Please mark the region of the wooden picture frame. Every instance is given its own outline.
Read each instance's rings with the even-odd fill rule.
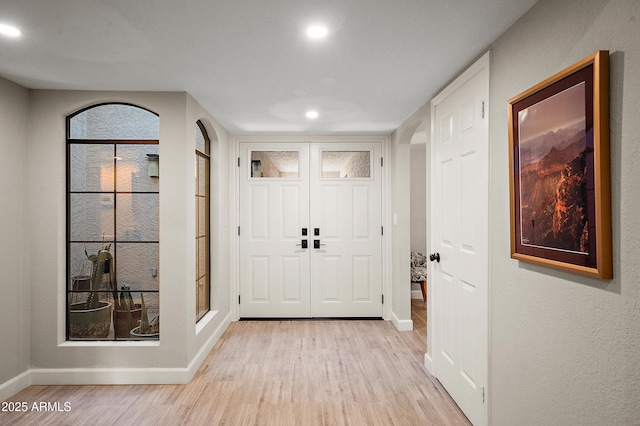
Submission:
[[[604,279],[612,279],[609,141],[609,51],[598,51],[509,100],[510,193],[511,215],[511,258]]]

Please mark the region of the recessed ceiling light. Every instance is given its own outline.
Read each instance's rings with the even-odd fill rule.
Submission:
[[[310,119],[316,119],[319,115],[317,111],[313,110],[310,110],[306,112],[306,117]]]
[[[312,25],[307,28],[306,32],[307,36],[311,39],[322,39],[326,38],[328,34],[328,30],[326,26],[322,25]]]
[[[18,37],[21,35],[21,31],[15,27],[8,25],[4,24],[0,24],[0,34],[5,35],[11,37]]]

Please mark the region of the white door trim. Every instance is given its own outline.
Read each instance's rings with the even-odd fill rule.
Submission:
[[[490,52],[487,52],[437,95],[431,102],[431,150],[430,179],[428,217],[433,218],[434,208],[434,190],[433,186],[436,178],[434,164],[435,160],[436,116],[436,106],[465,84],[472,78],[486,69],[490,77]],[[434,356],[441,348],[441,337],[439,331],[440,327],[439,318],[442,307],[437,304],[438,296],[441,289],[432,282],[429,289],[430,296],[427,300],[427,352],[424,358],[424,364],[426,368],[433,376],[438,377],[438,365]],[[488,202],[486,215],[487,219],[486,227],[487,231],[487,262],[486,266],[487,276],[487,295],[486,318],[482,320],[486,322],[486,338],[485,342],[487,358],[486,375],[483,381],[488,385],[491,376],[490,355],[490,348],[489,344],[491,332],[489,319],[491,314],[489,301],[491,288],[489,261],[490,257],[488,236],[490,235],[490,206]],[[486,389],[485,410],[486,417],[482,423],[488,424],[490,408],[491,394],[490,389]],[[484,117],[489,124],[489,93],[487,93],[487,100],[484,106]],[[429,233],[427,246],[433,254],[435,244]],[[486,184],[488,189],[490,176],[489,164],[487,164]],[[486,140],[489,144],[489,126],[486,125]],[[433,267],[430,263],[428,276],[431,276]],[[490,146],[488,145],[486,150],[490,150]],[[430,223],[429,230],[433,227]]]
[[[238,233],[240,221],[239,203],[240,177],[239,167],[237,166],[240,155],[240,143],[298,143],[302,142],[317,143],[381,143],[384,165],[382,169],[382,221],[384,229],[384,234],[382,240],[382,289],[384,297],[383,314],[383,319],[392,319],[392,284],[391,273],[392,269],[391,260],[391,230],[391,199],[389,195],[390,185],[390,148],[389,137],[385,135],[367,135],[357,136],[345,135],[333,136],[329,135],[263,134],[252,134],[250,135],[235,135],[231,136],[232,149],[230,149],[230,177],[233,187],[230,210],[231,223],[229,224],[231,268],[230,279],[231,284],[229,293],[232,318],[237,321],[240,317],[238,298],[240,293],[239,270],[239,253],[240,247]]]

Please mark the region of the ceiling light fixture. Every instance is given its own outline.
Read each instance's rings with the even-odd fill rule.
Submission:
[[[15,27],[8,25],[4,24],[0,24],[0,34],[15,38],[19,37],[21,35],[21,31]]]
[[[306,112],[306,117],[310,119],[314,119],[318,118],[319,115],[317,111],[313,110],[311,110]]]
[[[312,25],[307,28],[306,32],[307,36],[311,39],[317,40],[326,38],[328,34],[328,30],[326,26],[322,25]]]

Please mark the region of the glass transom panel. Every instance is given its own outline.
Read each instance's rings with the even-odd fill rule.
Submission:
[[[371,151],[328,151],[322,151],[322,178],[371,178]]]
[[[299,178],[299,151],[251,151],[251,178]]]

